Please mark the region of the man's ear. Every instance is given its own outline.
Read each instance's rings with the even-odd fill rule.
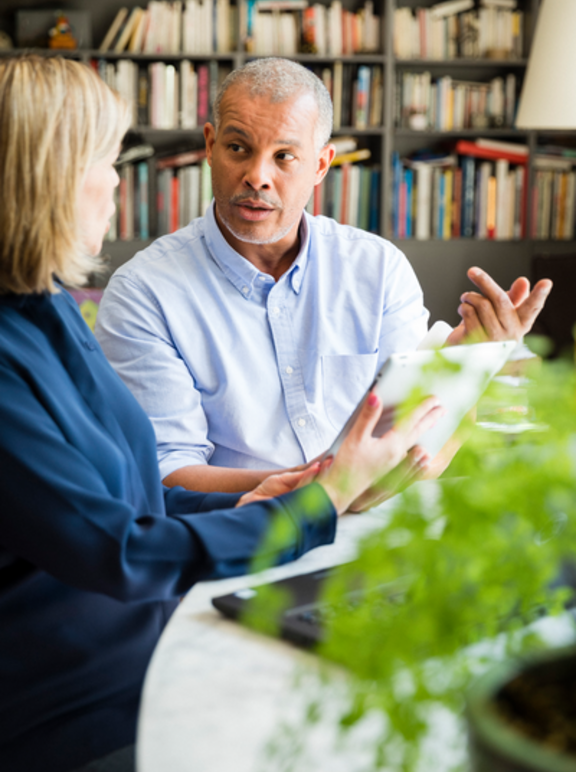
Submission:
[[[214,126],[210,123],[206,123],[203,130],[205,141],[207,157],[208,164],[211,166],[212,164],[212,152],[214,144],[216,137],[216,132]]]
[[[336,152],[336,147],[332,144],[327,144],[320,151],[317,163],[317,168],[315,182],[315,186],[319,184],[325,177],[329,169]]]

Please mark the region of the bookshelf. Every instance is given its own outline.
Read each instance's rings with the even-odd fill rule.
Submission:
[[[354,54],[296,53],[291,58],[315,69],[334,71],[335,65],[349,69],[353,76],[360,65],[380,69],[382,74],[382,118],[378,125],[369,125],[364,128],[342,123],[334,132],[334,136],[351,135],[358,139],[359,146],[371,149],[372,161],[380,166],[378,221],[378,232],[391,240],[407,255],[421,281],[432,320],[443,318],[452,323],[457,323],[456,309],[460,294],[470,286],[464,272],[471,264],[480,264],[505,286],[520,274],[530,275],[531,258],[537,254],[558,254],[576,251],[575,241],[532,238],[531,206],[527,207],[526,236],[518,240],[485,240],[473,238],[432,238],[423,240],[395,237],[392,219],[394,188],[393,154],[398,153],[402,158],[424,149],[463,139],[472,141],[480,137],[525,143],[529,148],[529,159],[533,157],[538,146],[544,144],[565,144],[574,146],[576,134],[551,132],[519,131],[507,125],[443,129],[439,127],[416,129],[397,121],[396,87],[403,75],[428,72],[433,83],[448,76],[455,81],[491,83],[492,79],[514,75],[519,93],[540,0],[518,0],[518,9],[524,13],[522,57],[518,58],[398,58],[394,46],[395,13],[399,9],[429,8],[435,4],[432,0],[376,0],[374,10],[380,18],[378,50]],[[101,57],[112,63],[129,58],[142,68],[158,61],[177,66],[184,58],[197,65],[213,62],[231,68],[240,66],[255,54],[245,51],[237,28],[235,47],[227,53],[187,54],[100,53],[94,49],[63,53],[86,62]],[[158,151],[179,150],[202,144],[202,129],[158,128],[147,125],[134,127],[134,136],[153,145]],[[100,44],[121,5],[130,9],[147,4],[142,0],[101,0],[96,6],[88,0],[70,0],[66,9],[85,10],[91,13],[94,46]],[[106,242],[105,251],[110,257],[110,268],[114,269],[151,240]],[[13,0],[2,4],[0,11],[0,29],[14,37],[14,12],[21,9],[21,4]],[[344,9],[355,11],[364,4],[357,0],[342,0]],[[529,161],[526,183],[531,191],[535,178],[535,170]],[[237,26],[243,23],[237,13]]]

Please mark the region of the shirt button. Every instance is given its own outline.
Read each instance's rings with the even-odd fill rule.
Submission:
[[[303,427],[306,425],[306,420],[303,418],[302,418],[298,420],[298,426]]]
[[[278,316],[280,313],[280,308],[278,307],[272,307],[271,311],[274,316]]]
[[[293,373],[293,369],[291,366],[287,366],[285,369],[286,374],[290,375]]]
[[[247,295],[249,291],[249,288],[246,286],[244,286],[241,291],[243,295]]]

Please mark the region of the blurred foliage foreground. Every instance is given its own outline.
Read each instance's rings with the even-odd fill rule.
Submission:
[[[561,565],[576,549],[576,378],[572,362],[539,362],[525,386],[535,429],[517,434],[474,429],[451,464],[442,483],[415,484],[394,499],[383,528],[362,541],[356,561],[347,565],[326,589],[325,597],[332,607],[325,643],[319,648],[317,690],[308,691],[307,710],[273,746],[272,768],[302,770],[290,738],[300,737],[327,712],[334,716],[334,704],[328,705],[330,674],[341,670],[325,663],[342,664],[348,673],[345,699],[339,703],[334,722],[344,735],[375,711],[384,718],[372,744],[368,762],[362,769],[404,771],[433,768],[422,756],[432,713],[447,710],[462,716],[465,691],[471,679],[497,660],[526,653],[544,645],[531,623],[543,615],[561,613],[571,592],[553,582]],[[514,387],[495,381],[489,386],[488,405],[515,403]],[[248,623],[258,626],[270,613],[255,606]],[[342,598],[348,589],[362,589],[363,600],[351,604]],[[434,496],[423,495],[422,485],[434,487]],[[269,543],[282,540],[282,533],[271,534]],[[399,592],[384,592],[381,587],[392,584]],[[282,606],[281,600],[268,597],[267,602]]]

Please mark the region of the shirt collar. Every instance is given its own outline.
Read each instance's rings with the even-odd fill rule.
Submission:
[[[205,215],[205,239],[211,255],[226,277],[241,294],[248,299],[254,294],[256,284],[262,274],[253,264],[231,247],[224,237],[216,221],[213,200]],[[310,235],[309,228],[305,213],[304,212],[299,226],[300,250],[290,269],[283,276],[281,280],[289,281],[294,293],[299,294],[308,258]]]

